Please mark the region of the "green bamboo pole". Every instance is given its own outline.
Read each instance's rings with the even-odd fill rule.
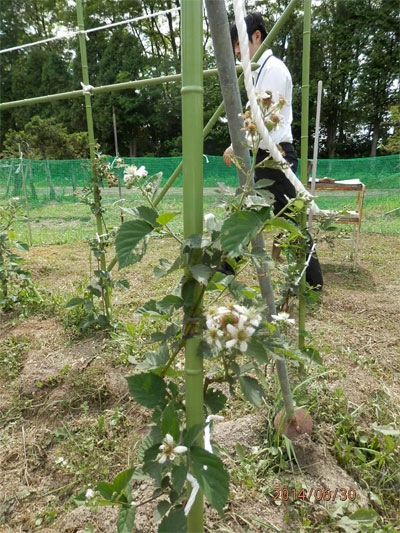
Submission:
[[[264,51],[269,47],[294,10],[299,0],[292,0],[289,4],[271,30],[253,57],[253,63],[252,68],[257,69],[258,65],[254,63],[259,59]],[[179,175],[182,169],[182,163],[180,163],[170,177],[162,189],[160,190],[155,199],[155,206],[159,203],[168,191]],[[203,138],[206,138],[223,112],[224,110],[224,102],[222,102],[207,123],[203,130]],[[244,77],[242,72],[238,78],[239,86],[243,85],[243,81]],[[242,71],[241,67],[235,67],[237,73]]]
[[[101,198],[95,161],[95,141],[91,100],[91,94],[84,93],[84,97],[89,140],[90,159],[94,201],[97,232],[99,236],[103,234],[103,223],[101,215]],[[79,37],[83,82],[85,86],[89,86],[89,79],[87,58],[86,45],[84,32],[84,26],[82,0],[77,0],[76,6],[77,12],[78,27],[80,31]],[[104,294],[105,315],[111,323],[112,315],[110,290],[106,288]],[[106,271],[107,267],[104,248],[100,256],[101,270]]]
[[[301,166],[300,173],[301,181],[305,187],[307,183],[308,149],[309,102],[309,95],[310,83],[309,79],[310,69],[310,45],[311,23],[311,0],[304,0],[303,46],[302,84],[302,101],[301,124]],[[305,344],[305,310],[306,306],[305,297],[305,274],[303,274],[299,287],[298,345],[300,349],[303,349]],[[307,223],[307,218],[306,209],[304,208],[300,215],[300,226],[305,232]],[[306,257],[306,241],[303,240],[300,255],[300,261],[304,264]]]
[[[22,185],[24,197],[26,215],[27,219],[28,235],[28,242],[29,246],[31,246],[33,241],[32,237],[32,233],[30,220],[29,205],[26,186],[26,179],[23,167],[23,155],[20,144],[18,144],[18,148],[20,155],[20,169],[22,180]]]
[[[134,89],[166,83],[173,82],[181,82],[181,74],[177,74],[175,75],[163,76],[154,78],[131,81],[97,87],[93,87],[90,91],[92,95],[96,95],[109,92],[113,92],[130,89]],[[84,90],[80,89],[78,90],[41,96],[28,99],[19,100],[8,102],[4,102],[0,104],[0,111],[11,108],[37,104],[42,103],[47,103],[65,99],[81,98],[84,94]],[[210,69],[203,72],[204,77],[207,78],[218,75],[217,69]],[[241,66],[237,66],[236,69],[239,74],[242,70]],[[79,37],[84,37],[80,35]]]
[[[182,48],[182,129],[183,169],[183,209],[184,235],[186,239],[194,234],[202,234],[203,227],[203,87],[202,4],[202,0],[182,0],[182,26],[181,30]],[[186,340],[185,356],[186,424],[188,429],[195,425],[203,423],[203,361],[198,352],[201,339],[198,335]],[[203,495],[200,490],[188,515],[187,526],[187,533],[201,533],[203,529]],[[203,437],[201,433],[195,442],[199,446],[203,447]],[[200,294],[201,288],[199,284],[196,288],[197,296]]]

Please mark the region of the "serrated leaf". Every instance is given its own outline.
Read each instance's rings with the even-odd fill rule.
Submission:
[[[158,504],[154,512],[154,513],[153,517],[155,522],[159,522],[162,518],[168,511],[170,509],[171,505],[167,500],[163,500],[158,503]]]
[[[187,527],[187,520],[184,511],[183,507],[175,507],[177,508],[172,508],[168,515],[163,519],[158,529],[158,533],[186,533]]]
[[[153,408],[158,406],[162,406],[166,404],[166,385],[163,379],[159,376],[150,372],[127,377],[128,387],[130,393],[137,403],[146,407]]]
[[[264,179],[257,180],[254,185],[254,188],[257,189],[262,189],[270,186],[275,183],[274,180],[264,178]]]
[[[160,225],[157,221],[159,214],[155,209],[148,206],[142,205],[144,206],[139,206],[132,209],[133,213],[139,218],[149,223],[155,228],[159,226]]]
[[[167,213],[164,213],[158,216],[157,219],[157,223],[161,225],[161,226],[165,226],[171,220],[176,217],[179,213],[175,212],[171,212]]]
[[[223,507],[227,501],[229,493],[229,478],[228,474],[225,470],[222,461],[215,455],[197,446],[190,447],[190,456],[193,469],[193,474],[207,499],[223,519]]]
[[[142,239],[147,235],[152,232],[153,226],[144,220],[138,219],[136,220],[124,222],[120,227],[116,235],[115,244],[116,254],[118,259],[119,269],[121,269],[138,261],[138,255],[133,253],[133,251]]]
[[[162,416],[161,424],[161,428],[163,436],[164,436],[168,433],[173,437],[175,442],[177,442],[179,438],[180,433],[179,426],[179,422],[177,414],[175,407],[175,401],[170,401],[167,406],[164,410]]]
[[[113,490],[118,494],[125,489],[132,477],[135,470],[135,468],[130,468],[118,474],[115,478],[113,482]]]
[[[214,389],[208,389],[204,397],[204,401],[207,407],[208,407],[212,414],[215,414],[222,410],[225,405],[227,398],[221,391]]]
[[[167,275],[172,272],[177,270],[183,267],[183,261],[181,256],[179,256],[175,259],[174,263],[170,263],[168,260],[163,258],[159,260],[159,263],[161,265],[154,268],[154,273],[156,277],[162,277]]]
[[[138,364],[136,368],[141,371],[144,370],[155,369],[164,366],[167,362],[169,358],[169,351],[167,343],[163,343],[160,347],[159,352],[151,352],[147,353],[144,361]]]
[[[268,353],[264,345],[259,341],[253,337],[251,337],[248,342],[248,347],[246,351],[247,354],[254,358],[261,364],[269,363],[270,361],[267,354]]]
[[[240,211],[233,214],[224,221],[221,231],[220,237],[222,249],[231,256],[240,255],[251,239],[256,236],[258,230],[262,227],[263,223],[259,216],[254,211]]]
[[[66,307],[67,309],[71,309],[77,306],[82,305],[85,303],[85,299],[81,298],[73,298],[66,304]]]
[[[246,376],[239,376],[239,383],[242,391],[245,397],[249,402],[258,407],[262,406],[262,401],[263,393],[262,388],[258,381],[254,378],[244,375]]]
[[[171,473],[171,477],[172,485],[177,492],[180,493],[185,483],[187,474],[187,467],[184,465],[174,465],[172,468]]]
[[[96,486],[96,490],[107,500],[111,499],[114,492],[114,489],[112,484],[107,482],[99,482]]]
[[[136,508],[133,504],[129,507],[123,507],[120,511],[118,515],[117,522],[117,533],[132,533],[134,530],[134,525]]]
[[[202,264],[197,264],[190,267],[190,270],[195,280],[204,285],[207,285],[208,281],[213,273],[211,268],[209,266]]]
[[[294,223],[286,219],[279,217],[275,218],[268,221],[266,226],[270,228],[271,227],[282,229],[288,231],[292,236],[297,237],[303,237],[302,233]]]

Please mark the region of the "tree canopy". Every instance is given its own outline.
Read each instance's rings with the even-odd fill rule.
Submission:
[[[390,108],[398,103],[399,89],[398,77],[400,57],[398,0],[325,0],[314,6],[312,17],[311,61],[310,70],[310,135],[314,129],[317,82],[323,80],[320,138],[320,157],[361,157],[387,153],[386,147],[396,151],[396,144],[389,140],[393,130],[389,117]],[[160,156],[177,155],[181,152],[180,97],[180,83],[169,83],[161,85],[102,94],[93,98],[96,138],[105,153],[114,154],[113,112],[116,117],[119,153],[123,156]],[[166,14],[89,33],[87,44],[90,83],[95,86],[180,73],[180,10]],[[1,102],[10,101],[78,89],[82,78],[78,38],[71,37],[1,55]],[[73,3],[56,0],[16,0],[2,5],[0,45],[3,49],[52,37],[63,28],[76,29],[76,13]],[[64,136],[86,131],[86,125],[83,98],[9,109],[1,113],[0,152],[3,157],[13,151],[10,142],[28,132],[40,120],[51,120],[52,127],[61,128]],[[293,76],[294,88],[294,135],[296,147],[300,144],[302,50],[302,13],[300,3],[272,45],[273,53],[285,61]],[[179,0],[150,0],[146,2],[122,0],[86,0],[84,7],[85,28],[89,29],[181,6]],[[219,155],[229,142],[227,126],[220,121],[205,141],[205,153]],[[248,12],[255,6],[263,15],[270,30],[290,0],[278,0],[272,3],[247,2]],[[205,121],[209,118],[221,101],[218,77],[205,79]],[[215,67],[211,38],[206,19],[204,25],[204,69]],[[77,147],[64,153],[63,157],[79,157],[82,151]],[[59,157],[61,152],[48,147],[46,157]]]

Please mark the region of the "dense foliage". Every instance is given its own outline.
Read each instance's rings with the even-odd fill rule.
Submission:
[[[392,130],[389,121],[389,109],[398,99],[399,35],[398,4],[396,0],[325,0],[314,5],[312,26],[310,128],[312,133],[317,82],[323,80],[323,102],[321,116],[321,157],[357,157],[378,155],[381,144],[386,145]],[[106,153],[114,153],[113,110],[115,114],[118,131],[119,154],[126,156],[154,155],[159,156],[177,155],[181,152],[180,83],[170,83],[136,90],[127,90],[99,95],[93,98],[96,137]],[[180,11],[90,33],[87,43],[90,83],[95,86],[180,73]],[[1,58],[1,98],[2,102],[79,89],[82,78],[78,38],[71,37],[3,54]],[[76,16],[74,4],[57,0],[37,0],[34,4],[25,0],[16,0],[3,6],[1,16],[1,49],[36,41],[56,35],[60,28],[76,29]],[[8,139],[16,138],[34,116],[63,125],[65,135],[86,131],[83,99],[75,99],[5,110],[1,115],[0,151],[11,150],[5,136],[9,130]],[[302,31],[302,10],[299,6],[277,37],[273,49],[276,55],[286,61],[294,77],[294,127],[295,143],[299,146],[300,134]],[[153,0],[145,2],[86,0],[85,5],[85,29],[180,6],[179,0]],[[225,124],[219,122],[205,141],[205,153],[220,155],[228,142],[228,132]],[[290,1],[280,0],[273,3],[247,2],[247,11],[255,7],[264,14],[269,30]],[[205,81],[205,121],[210,117],[222,99],[217,77]],[[211,68],[215,66],[208,24],[204,23],[204,68]],[[67,157],[78,157],[79,149],[75,146]],[[50,150],[48,157],[59,157]]]

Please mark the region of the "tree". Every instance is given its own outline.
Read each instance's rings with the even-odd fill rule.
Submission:
[[[34,159],[63,159],[88,158],[88,140],[87,133],[83,132],[68,134],[65,127],[51,118],[47,119],[42,119],[38,116],[34,116],[25,126],[25,130],[10,130],[6,133],[4,145],[4,150],[1,154],[2,157],[19,157],[18,145],[20,143],[25,156]]]

